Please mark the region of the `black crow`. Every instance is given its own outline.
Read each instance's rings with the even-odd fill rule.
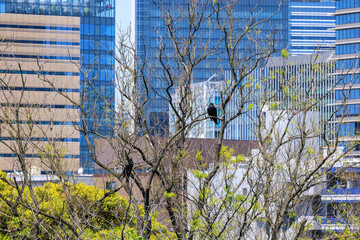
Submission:
[[[131,176],[133,168],[133,161],[130,159],[127,165],[124,166],[126,167],[124,167],[122,175],[124,175],[121,177],[125,178],[124,177],[126,178],[126,182],[129,183],[129,179]]]
[[[213,103],[210,103],[207,109],[207,112],[211,120],[214,121],[215,125],[216,124],[218,123],[217,118],[217,110]]]

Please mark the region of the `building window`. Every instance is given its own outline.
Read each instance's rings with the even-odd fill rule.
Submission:
[[[112,182],[106,182],[106,189],[108,190],[112,190],[116,189],[116,185],[117,185],[115,181],[110,181]]]
[[[338,213],[337,215],[337,205],[332,203],[328,203],[327,206],[327,218],[333,218],[337,217]]]

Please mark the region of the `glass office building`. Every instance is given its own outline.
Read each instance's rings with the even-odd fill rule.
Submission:
[[[336,60],[336,73],[338,84],[335,89],[336,98],[335,105],[339,110],[336,114],[336,121],[340,126],[339,138],[340,144],[345,150],[354,147],[353,151],[349,152],[338,166],[333,167],[327,174],[327,184],[321,195],[322,202],[326,207],[326,217],[322,219],[322,226],[323,230],[330,229],[337,231],[354,230],[353,218],[358,217],[360,202],[360,186],[359,182],[360,176],[359,166],[360,160],[360,146],[358,143],[360,139],[359,131],[360,129],[360,80],[359,76],[360,26],[360,1],[348,0],[340,0],[335,1],[336,7],[335,15],[336,19],[336,53],[332,60]],[[345,167],[346,171],[341,170]]]
[[[80,31],[80,42],[76,43],[80,48],[81,73],[80,74],[80,93],[89,88],[87,82],[84,76],[86,75],[93,81],[92,84],[105,100],[114,105],[115,91],[112,81],[114,77],[114,60],[108,52],[113,50],[115,39],[115,0],[65,0],[61,1],[47,0],[0,0],[0,13],[61,16],[76,17],[80,17],[80,25],[78,30]],[[87,120],[90,126],[99,126],[99,133],[110,136],[112,133],[109,124],[107,110],[103,103],[105,101],[99,101],[94,91],[88,91],[86,95],[85,108],[89,115]],[[84,173],[92,173],[93,169],[93,162],[90,156],[86,142],[82,134],[80,137],[80,164],[84,169]],[[60,45],[64,43],[58,42],[53,43],[46,39],[42,42],[45,44],[55,44]],[[21,22],[12,23],[20,28],[24,27]],[[113,118],[110,115],[110,125],[114,124]],[[50,25],[44,29],[53,29]],[[94,136],[90,136],[90,140],[93,142]],[[102,122],[107,119],[106,123]],[[65,28],[59,30],[67,30]]]
[[[168,104],[163,98],[166,94],[166,88],[164,82],[166,78],[166,74],[162,69],[158,60],[159,48],[160,44],[166,44],[165,51],[162,53],[166,64],[171,67],[173,74],[178,68],[174,54],[174,46],[170,40],[166,24],[163,17],[162,7],[170,11],[173,17],[175,25],[177,29],[175,37],[179,42],[183,38],[187,38],[189,31],[189,21],[186,19],[188,10],[187,1],[173,0],[166,0],[157,5],[151,0],[133,0],[133,6],[135,6],[135,39],[137,56],[141,59],[140,66],[144,63],[145,68],[144,72],[152,77],[150,84],[152,89],[151,94],[152,101],[150,102],[147,114],[147,118],[151,126],[155,129],[161,128],[160,132],[165,135],[168,127]],[[251,16],[256,16],[257,20],[261,21],[275,14],[269,21],[261,24],[252,33],[259,33],[256,39],[258,43],[254,44],[246,36],[239,44],[238,52],[242,54],[241,58],[246,58],[247,54],[256,52],[269,37],[269,33],[275,29],[276,47],[279,50],[287,48],[288,42],[288,32],[287,28],[288,20],[288,4],[286,0],[279,11],[279,1],[269,0],[263,0],[257,5],[258,1],[240,1],[231,9],[233,10],[234,22],[238,24],[236,30],[241,34],[246,24]],[[194,47],[198,49],[197,53],[201,54],[202,46],[206,46],[210,49],[215,49],[217,43],[222,37],[222,31],[216,22],[215,14],[211,14],[213,1],[194,1],[200,4],[198,6],[200,14],[205,8],[204,15],[204,21],[201,23],[197,32]],[[195,67],[192,74],[193,83],[205,81],[215,74],[220,76],[222,72],[229,70],[229,65],[223,43],[213,53]],[[225,18],[220,17],[219,21],[227,25]],[[139,84],[140,93],[144,86]],[[225,4],[226,1],[218,1]]]
[[[360,25],[360,2],[356,1],[348,1],[342,0],[340,1],[336,1],[336,29],[336,54],[333,60],[336,60],[337,70],[337,74],[339,78],[339,85],[336,90],[336,104],[343,109],[345,114],[343,122],[346,122],[340,126],[340,134],[343,145],[345,147],[351,142],[359,140],[359,121],[358,117],[360,113],[360,96],[359,61],[358,56],[360,49],[360,39],[359,41]],[[351,155],[356,157],[360,156],[360,145],[355,147],[355,151]],[[337,116],[338,118],[342,117],[343,111],[338,111]],[[344,102],[345,97],[347,100]]]
[[[333,29],[335,26],[335,18],[333,14],[335,11],[335,1],[331,0],[290,0],[289,7],[289,51],[291,55],[310,54],[317,52],[322,52],[330,50],[334,48],[335,38],[335,32]]]

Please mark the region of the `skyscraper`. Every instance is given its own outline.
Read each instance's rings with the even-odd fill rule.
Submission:
[[[79,110],[73,107],[70,101],[56,92],[54,87],[74,101],[79,101],[80,83],[79,69],[70,60],[78,61],[80,54],[79,46],[80,40],[80,17],[75,17],[1,13],[0,18],[0,33],[1,37],[0,46],[0,120],[1,124],[0,131],[1,135],[0,150],[0,169],[6,171],[21,171],[21,163],[27,165],[33,174],[40,174],[42,170],[49,170],[49,163],[61,160],[62,165],[66,171],[73,171],[79,169],[80,141],[80,134],[74,129],[74,123],[79,122]],[[60,150],[61,154],[54,156],[55,150]]]
[[[360,203],[360,186],[359,182],[360,176],[358,167],[359,165],[360,150],[359,139],[360,121],[359,117],[360,111],[360,82],[359,73],[360,29],[360,1],[346,0],[335,1],[336,5],[335,18],[336,16],[336,53],[333,58],[336,62],[337,69],[336,73],[338,84],[335,89],[336,97],[335,104],[339,110],[336,114],[335,122],[340,125],[339,136],[340,145],[346,150],[353,147],[353,151],[349,152],[340,164],[334,167],[327,174],[327,182],[326,187],[323,191],[321,197],[322,203],[326,204],[326,217],[322,222],[324,229],[333,229],[341,231],[346,230],[353,231],[354,222],[352,219],[358,216]]]
[[[339,83],[336,89],[336,105],[346,112],[344,112],[345,116],[340,127],[340,135],[344,147],[348,147],[351,142],[359,140],[359,132],[360,126],[358,117],[360,113],[360,108],[359,99],[360,101],[359,82],[360,82],[358,69],[359,63],[358,55],[360,50],[360,42],[359,38],[360,29],[359,25],[360,21],[360,10],[356,9],[360,6],[360,2],[356,1],[350,1],[343,0],[339,1],[336,1],[336,10],[335,14],[336,18],[336,54],[333,59],[336,60],[338,78]],[[360,145],[356,145],[355,148],[351,155],[355,157],[360,157]],[[342,111],[338,111],[336,116],[340,119],[343,113]]]
[[[218,23],[214,11],[218,2],[222,4],[220,8],[226,5],[226,1],[192,1],[168,0],[159,1],[157,5],[151,0],[133,0],[135,20],[135,42],[137,55],[140,59],[139,66],[145,65],[144,71],[151,81],[149,82],[151,90],[150,94],[151,100],[146,116],[151,127],[157,128],[157,126],[167,129],[168,121],[168,103],[162,98],[167,94],[165,83],[167,77],[161,67],[158,56],[161,44],[164,44],[165,48],[162,54],[165,63],[171,68],[171,72],[176,74],[176,63],[175,48],[171,40],[162,8],[170,12],[176,31],[174,37],[182,44],[181,39],[187,39],[188,33],[196,28],[193,49],[198,49],[197,53],[201,54],[206,46],[207,50],[215,49],[212,53],[194,68],[192,75],[192,83],[205,81],[215,74],[220,76],[221,72],[229,70],[229,62],[225,51],[224,42],[217,44],[223,37],[223,33]],[[270,35],[275,32],[277,50],[286,49],[288,44],[288,32],[287,28],[288,14],[287,0],[279,10],[280,1],[265,0],[261,1],[240,1],[231,7],[231,13],[234,18],[233,23],[237,24],[235,29],[240,37],[247,24],[263,21],[271,16],[270,20],[260,23],[248,34],[249,38],[244,37],[238,45],[239,58],[244,57],[250,52],[253,54],[267,44]],[[189,26],[187,11],[195,8],[197,12],[196,22],[195,26]],[[229,23],[224,10],[219,11],[223,11],[219,20],[224,26]],[[249,39],[251,34],[259,34],[254,39]],[[140,91],[144,86],[139,85]],[[201,24],[197,21],[202,18]]]
[[[335,32],[333,29],[335,26],[335,18],[333,14],[335,11],[335,1],[329,0],[290,0],[289,7],[289,51],[291,55],[310,54],[316,52],[321,52],[330,50],[334,48],[333,44],[335,43]]]
[[[24,1],[16,0],[0,0],[0,13],[6,13],[28,15],[36,15],[67,16],[69,19],[74,18],[80,18],[80,24],[76,30],[80,32],[80,41],[71,43],[71,44],[80,47],[80,56],[76,59],[81,61],[80,86],[80,93],[89,87],[84,75],[87,75],[89,79],[93,80],[92,85],[105,99],[108,102],[114,106],[115,90],[112,81],[114,74],[114,60],[109,53],[113,50],[115,39],[115,0],[86,0],[82,1],[72,0],[63,1],[35,0]],[[95,125],[102,126],[101,122],[105,119],[107,109],[97,99],[96,94],[87,92],[85,103],[85,109],[89,114],[87,120],[90,125]],[[88,151],[88,147],[83,135],[80,135],[80,164],[84,169],[84,173],[91,173],[93,168],[93,163]],[[69,43],[46,39],[42,40],[42,44],[49,45],[53,44],[60,48]],[[36,26],[30,27],[20,21],[9,23],[15,28],[40,29]],[[111,129],[105,126],[99,128],[99,134],[111,135]],[[47,31],[52,31],[54,27],[44,21],[41,27]],[[60,31],[65,31],[72,27],[65,27],[55,28]],[[26,39],[22,39],[28,44],[33,44],[32,40]],[[89,136],[92,143],[95,136]],[[33,55],[34,59],[38,56]],[[3,25],[1,27],[9,27]]]

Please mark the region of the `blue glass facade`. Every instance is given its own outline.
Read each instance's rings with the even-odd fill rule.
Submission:
[[[114,60],[108,52],[114,50],[115,36],[115,0],[67,0],[63,1],[47,0],[31,0],[27,1],[13,0],[0,0],[0,13],[26,14],[41,15],[66,16],[73,16],[80,17],[80,58],[82,70],[80,76],[81,81],[80,92],[86,91],[85,110],[88,116],[87,121],[89,127],[96,127],[99,133],[104,135],[111,136],[112,132],[111,127],[114,123],[114,119],[106,108],[104,101],[105,100],[114,106],[115,90],[112,80],[114,77]],[[80,137],[80,164],[84,169],[84,173],[93,173],[93,162],[89,153],[87,143],[82,134]],[[85,74],[92,82],[93,90],[89,90],[89,86],[85,78]],[[95,91],[101,94],[104,100],[100,101],[98,96]],[[89,136],[92,143],[95,136]],[[53,44],[63,44],[58,41]],[[51,42],[47,42],[43,44],[48,44]]]
[[[338,84],[335,89],[336,105],[339,110],[336,113],[336,121],[339,126],[339,138],[340,144],[345,150],[352,146],[353,151],[349,152],[339,165],[339,167],[333,168],[326,175],[327,184],[321,195],[322,203],[326,205],[326,214],[322,221],[322,225],[324,229],[331,228],[337,231],[351,230],[352,218],[358,216],[360,204],[359,200],[360,188],[359,180],[360,178],[359,165],[360,149],[359,140],[360,124],[358,116],[360,115],[360,85],[358,69],[359,65],[358,55],[360,48],[359,34],[360,32],[360,10],[355,8],[360,8],[360,1],[348,0],[339,0],[335,1],[336,7],[335,15],[336,21],[336,44],[336,53],[334,57],[336,61]],[[354,168],[348,166],[356,166]]]
[[[348,73],[346,74],[341,74],[339,78],[341,86],[336,91],[336,97],[337,103],[340,107],[340,111],[337,112],[337,117],[341,117],[344,112],[345,115],[346,123],[340,126],[340,131],[339,135],[343,138],[342,146],[348,146],[350,141],[344,141],[347,139],[356,137],[359,133],[357,120],[350,120],[351,118],[360,114],[360,106],[359,102],[360,98],[360,92],[357,85],[359,82],[359,74],[353,72],[354,69],[358,69],[359,65],[359,61],[357,55],[360,50],[360,41],[358,40],[360,27],[354,27],[354,24],[360,23],[360,10],[358,13],[352,9],[360,6],[358,2],[341,0],[342,1],[336,1],[336,8],[337,10],[335,14],[336,18],[336,54],[335,56],[338,72]],[[348,100],[345,106],[342,106],[344,98]],[[349,89],[352,84],[351,91]]]
[[[153,76],[150,84],[152,89],[151,94],[152,101],[149,104],[147,116],[150,122],[150,125],[156,129],[165,129],[161,132],[165,133],[168,125],[168,104],[163,98],[166,94],[166,90],[164,82],[166,78],[166,74],[162,69],[158,60],[159,48],[160,43],[167,44],[163,53],[165,64],[171,67],[171,71],[176,73],[181,67],[177,65],[174,46],[169,37],[169,32],[164,21],[162,10],[151,0],[133,0],[135,3],[135,35],[136,51],[141,61],[139,67],[144,63],[145,67],[145,73]],[[204,13],[204,19],[196,32],[193,47],[197,49],[195,58],[203,54],[204,46],[206,46],[208,52],[212,49],[217,49],[194,68],[192,75],[193,83],[205,81],[215,74],[222,75],[218,73],[229,70],[229,62],[226,56],[225,48],[222,41],[218,48],[216,45],[224,35],[216,21],[215,14],[210,14],[213,10],[212,1],[204,1],[206,4],[199,4],[199,11]],[[257,1],[240,1],[232,8],[233,12],[234,20],[236,24],[235,30],[240,36],[251,15],[256,17],[258,22],[271,16],[278,11],[279,5],[279,1],[269,0],[264,0],[256,7]],[[271,20],[259,25],[252,33],[257,34],[256,39],[260,42],[269,38],[269,34],[272,30],[277,29],[275,36],[277,42],[276,45],[277,50],[288,48],[288,32],[287,28],[288,20],[288,6],[286,0],[279,12],[271,18]],[[186,18],[188,9],[187,1],[175,1],[165,0],[161,2],[161,6],[171,11],[177,31],[174,36],[180,43],[182,38],[188,39],[189,33],[189,22]],[[259,43],[256,47],[246,36],[239,44],[239,58],[245,58],[249,54],[258,51]],[[220,22],[226,26],[226,16],[223,18],[220,13]],[[143,87],[140,83],[138,87],[141,93]],[[225,5],[226,0],[217,2]],[[201,1],[194,1],[201,3]]]
[[[311,54],[317,51],[321,52],[330,50],[334,48],[333,45],[335,42],[335,31],[331,29],[335,27],[335,18],[333,14],[335,11],[335,1],[329,0],[292,0],[289,4],[289,51],[291,55],[307,54]]]
[[[336,1],[336,10],[348,9],[352,8],[356,8],[360,7],[360,3],[359,1],[349,0],[340,0]]]
[[[3,0],[1,1],[0,2],[0,13],[5,13],[5,2]]]

